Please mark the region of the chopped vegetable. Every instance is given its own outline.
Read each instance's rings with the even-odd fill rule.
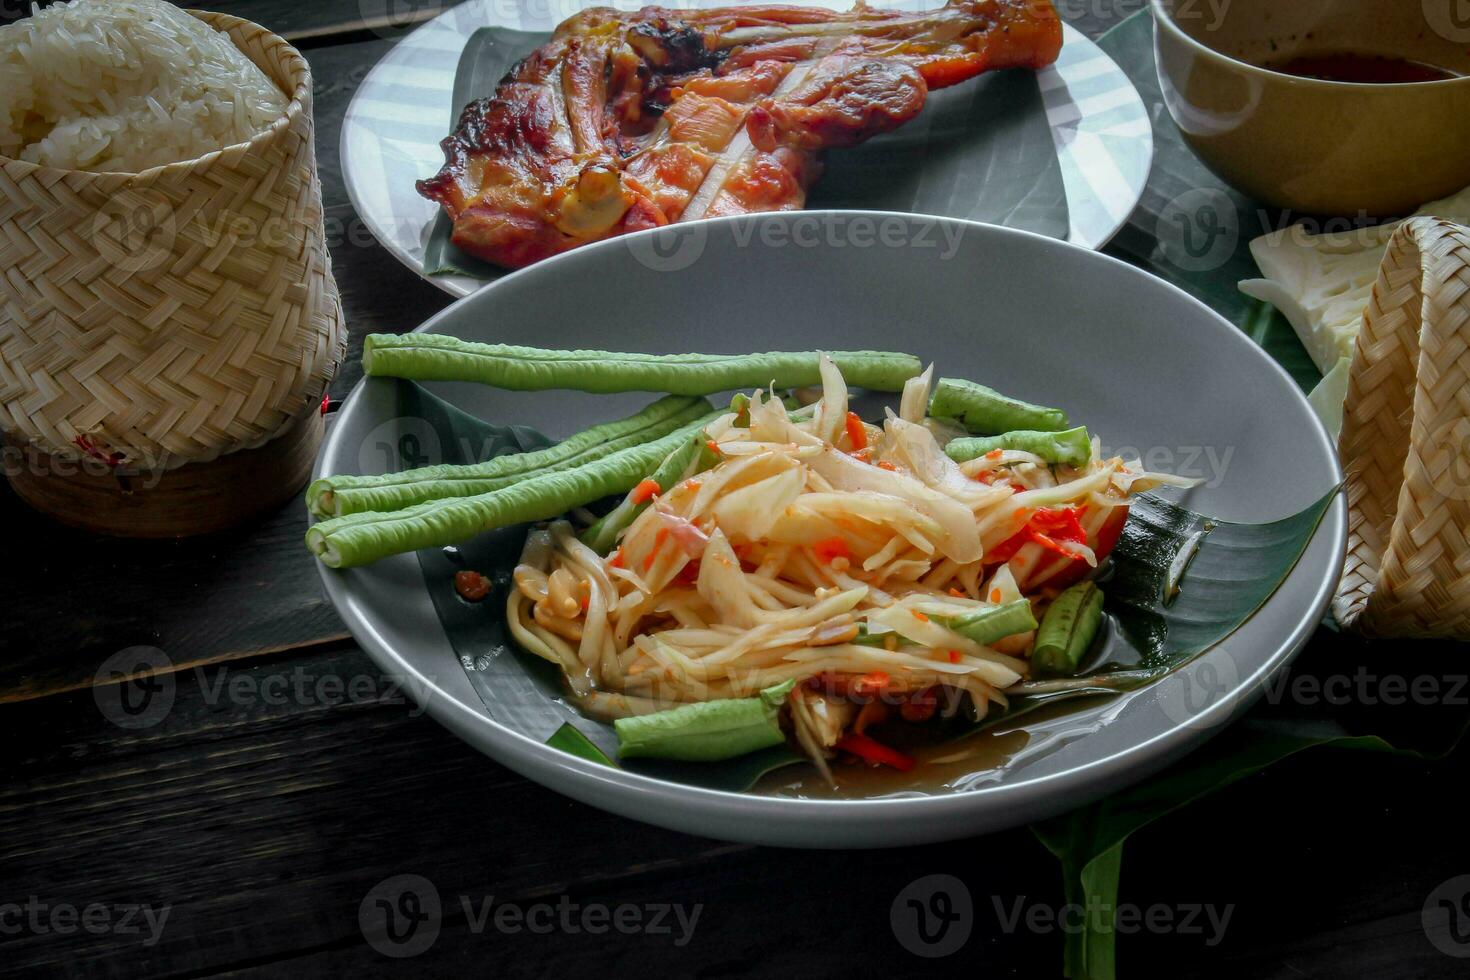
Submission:
[[[338,475],[315,480],[306,492],[307,508],[318,518],[370,511],[393,511],[435,499],[471,496],[496,490],[541,473],[566,469],[660,438],[706,416],[712,408],[705,399],[667,395],[628,418],[594,426],[548,448],[527,453],[501,455],[479,464],[461,465],[444,464],[377,476]]]
[[[1029,600],[1022,598],[964,615],[946,618],[940,621],[944,626],[982,645],[988,645],[1007,637],[1037,629],[1037,624]]]
[[[1042,619],[1032,656],[1032,664],[1041,673],[1062,676],[1075,674],[1092,645],[1101,624],[1104,595],[1094,582],[1085,581],[1068,588],[1055,599]]]
[[[362,365],[367,375],[397,377],[420,381],[470,381],[512,390],[570,389],[600,393],[655,391],[686,395],[704,395],[736,388],[803,387],[820,383],[819,355],[813,352],[785,352],[743,355],[681,354],[661,355],[582,350],[567,351],[467,342],[448,335],[414,333],[402,335],[372,334],[365,339]],[[923,370],[917,358],[901,353],[861,351],[828,354],[850,384],[879,391],[900,391],[907,380]]]
[[[1005,396],[985,386],[958,379],[941,378],[937,383],[930,402],[930,414],[937,418],[951,418],[959,420],[970,432],[985,435],[997,435],[1017,430],[1060,431],[1068,427],[1068,417],[1062,410],[1038,406]]]
[[[865,449],[868,444],[866,428],[860,417],[850,411],[846,414],[845,427],[851,450],[856,451]]]
[[[840,537],[832,537],[815,542],[812,546],[813,552],[820,561],[825,564],[831,564],[836,558],[850,559],[851,552],[846,541]]]
[[[1034,430],[1015,430],[994,436],[954,439],[945,446],[945,453],[956,462],[963,462],[984,456],[995,460],[1005,449],[1030,453],[1050,464],[1083,467],[1091,460],[1092,448],[1091,438],[1085,426],[1059,432],[1050,432]]]
[[[764,690],[757,697],[709,701],[687,704],[664,711],[618,719],[614,723],[621,758],[651,757],[692,761],[718,761],[780,744],[785,740],[780,724],[780,711],[795,684],[793,679]]]

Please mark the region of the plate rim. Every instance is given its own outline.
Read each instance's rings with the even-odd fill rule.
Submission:
[[[497,723],[480,706],[466,703],[447,692],[384,641],[358,610],[346,577],[317,561],[325,592],[354,638],[379,668],[413,678],[407,686],[418,706],[474,749],[553,791],[633,819],[686,832],[701,818],[727,826],[734,820],[753,820],[748,832],[719,830],[709,836],[787,846],[878,847],[949,839],[974,832],[959,824],[933,831],[934,822],[1006,801],[1016,805],[1009,816],[983,829],[982,833],[1064,811],[1135,783],[1219,733],[1263,694],[1266,682],[1291,662],[1325,617],[1346,553],[1347,511],[1344,495],[1339,491],[1307,546],[1328,535],[1330,558],[1326,574],[1315,582],[1309,610],[1258,667],[1204,710],[1132,746],[1077,767],[1013,783],[999,783],[951,793],[904,797],[829,800],[772,796],[688,786],[598,764],[561,751]],[[936,220],[962,225],[976,234],[1023,237],[1091,254],[1097,262],[1176,294],[1241,342],[1287,387],[1341,481],[1341,468],[1330,437],[1285,369],[1227,320],[1181,288],[1114,257],[1031,232],[957,219],[892,212],[847,210],[750,214],[708,219],[720,223],[799,220],[802,215],[845,218]],[[312,479],[321,477],[327,457],[337,455],[345,426],[333,425],[318,453]],[[464,305],[489,302],[479,290],[436,313],[415,330],[429,331]],[[849,822],[830,842],[810,833],[810,823],[827,816]],[[569,254],[587,255],[620,247],[628,235],[588,245]],[[488,287],[553,268],[560,258],[516,271]],[[368,378],[362,378],[343,401],[341,412],[350,411],[361,398]],[[1196,670],[1224,650],[1223,642],[1212,647],[1183,670]],[[899,813],[921,817],[908,828],[888,824]],[[634,233],[643,237],[669,233],[666,227]],[[1051,790],[1059,781],[1066,785],[1065,799]],[[650,802],[671,802],[667,811],[649,807]],[[874,829],[884,831],[885,839],[868,836]]]
[[[347,105],[338,137],[338,157],[345,189],[354,212],[381,246],[415,275],[456,299],[463,298],[491,283],[463,275],[431,275],[425,270],[421,257],[387,228],[372,209],[364,208],[353,153],[349,153],[349,142],[355,138],[362,104],[368,100],[376,76],[392,67],[391,58],[417,36],[420,40],[429,32],[452,32],[462,43],[468,40],[451,22],[464,13],[471,3],[449,8],[410,31],[371,68]],[[1092,242],[1078,243],[1069,236],[1066,242],[1100,252],[1123,228],[1142,200],[1152,169],[1156,149],[1151,119],[1137,87],[1106,50],[1075,27],[1064,21],[1064,53],[1068,44],[1087,49],[1087,60],[1105,59],[1115,75],[1125,83],[1138,117],[1148,131],[1132,138],[1146,145],[1145,164],[1136,186],[1130,183],[1128,206],[1112,219],[1108,231]],[[1077,129],[1089,116],[1082,116],[1069,124],[1050,124],[1054,146],[1060,159],[1064,156],[1064,134]],[[1075,210],[1080,203],[1070,195],[1066,162],[1062,160],[1064,188],[1068,190],[1069,222],[1075,222]],[[1037,72],[1038,78],[1059,77],[1059,68],[1054,64]],[[456,110],[450,105],[451,124]],[[1044,103],[1049,90],[1042,88]],[[492,0],[480,0],[481,7]],[[1101,194],[1091,199],[1101,201]],[[879,0],[878,7],[888,5]],[[796,0],[808,4],[812,0]]]

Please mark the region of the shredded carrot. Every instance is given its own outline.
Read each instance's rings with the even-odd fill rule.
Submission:
[[[846,432],[853,451],[861,450],[867,447],[867,433],[861,419],[854,413],[849,411],[846,416],[845,425]]]
[[[609,561],[609,566],[613,568],[621,568],[625,567],[624,551],[620,548],[612,557]]]
[[[706,447],[712,452],[717,455],[722,455],[719,445],[713,440],[707,440]]]
[[[668,537],[670,532],[668,527],[661,527],[655,535],[654,545],[644,560],[642,569],[646,572],[650,570],[656,560],[662,546]]]
[[[990,597],[990,601],[993,603],[1000,603],[1002,598],[1002,593],[1000,589],[997,588],[992,590]]]
[[[643,504],[662,491],[659,485],[653,478],[643,480],[635,487],[630,496],[632,503],[637,504]]]
[[[995,449],[985,453],[985,458],[989,460],[996,460],[1001,458],[1003,454],[1003,451],[999,449]]]
[[[698,492],[702,486],[702,481],[692,479],[686,482],[686,485],[691,492]]]
[[[930,621],[929,617],[921,611],[914,609],[916,610],[911,610],[913,617],[921,622],[925,622],[926,623]]]
[[[896,465],[891,462],[886,460],[882,460],[877,463],[878,468],[890,471],[896,471],[897,469]]]
[[[948,655],[949,663],[956,664],[961,661],[962,655],[960,651],[956,650],[949,650]]]
[[[966,593],[959,589],[952,586],[948,591],[951,596],[958,598],[966,598]]]

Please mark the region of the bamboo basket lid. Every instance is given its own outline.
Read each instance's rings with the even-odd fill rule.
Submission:
[[[1349,509],[1347,559],[1333,610],[1340,624],[1369,636],[1470,638],[1470,229],[1438,218],[1420,218],[1406,223],[1393,235],[1356,343],[1339,445]]]

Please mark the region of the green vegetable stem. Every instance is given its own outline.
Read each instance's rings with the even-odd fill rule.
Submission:
[[[1091,438],[1085,426],[1058,432],[1030,430],[1016,430],[993,436],[954,439],[944,447],[946,454],[958,463],[973,460],[995,450],[1014,450],[1034,454],[1049,464],[1079,467],[1088,464],[1092,454]]]
[[[997,435],[1017,430],[1061,431],[1069,425],[1066,413],[1058,409],[1042,407],[1011,398],[982,385],[960,379],[942,378],[936,384],[930,401],[929,414],[937,418],[957,418],[972,434]]]
[[[1096,584],[1089,580],[1073,585],[1058,596],[1043,616],[1030,662],[1040,673],[1058,676],[1075,675],[1092,644],[1101,624],[1105,596]]]
[[[503,455],[481,463],[466,465],[443,464],[376,476],[338,475],[315,480],[306,492],[307,506],[314,517],[323,518],[370,511],[394,511],[436,499],[473,496],[503,488],[540,473],[568,469],[668,435],[707,415],[712,408],[704,398],[666,396],[630,417],[589,428],[554,446],[533,452]]]
[[[757,697],[692,703],[665,711],[615,720],[614,726],[619,742],[619,757],[651,757],[691,761],[720,761],[782,743],[785,737],[780,726],[780,712],[795,684],[793,679],[764,690]]]
[[[362,362],[367,375],[397,377],[420,381],[471,381],[511,390],[573,389],[597,393],[652,391],[684,395],[705,395],[736,388],[803,387],[820,383],[819,355],[813,351],[737,355],[691,354],[661,355],[582,350],[567,351],[475,343],[444,335],[414,333],[402,335],[374,334],[366,338]],[[922,370],[918,359],[908,354],[861,351],[828,354],[851,386],[895,392]]]
[[[396,511],[354,513],[324,521],[307,530],[306,545],[329,567],[345,568],[366,564],[394,554],[454,544],[486,530],[555,517],[609,495],[627,492],[663,459],[682,446],[718,414],[714,413],[650,443],[623,449],[574,468],[540,473],[502,488],[473,496],[430,501]]]

